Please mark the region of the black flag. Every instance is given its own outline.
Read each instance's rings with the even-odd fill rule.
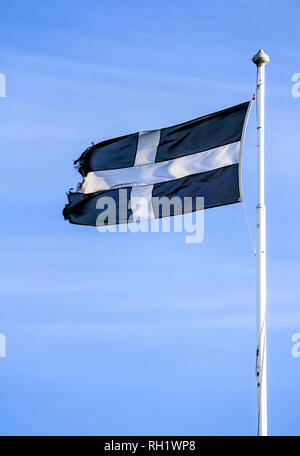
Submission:
[[[87,149],[75,162],[83,178],[76,191],[68,194],[69,201],[63,210],[64,217],[72,223],[86,225],[99,225],[125,223],[145,220],[197,210],[197,197],[204,197],[204,209],[242,201],[241,180],[241,159],[245,130],[251,102],[246,102],[233,107],[174,126],[155,130],[136,133],[101,142]],[[190,204],[174,205],[166,215],[158,202],[162,198],[167,198],[181,202],[188,198]],[[115,215],[111,218],[107,214],[107,206],[113,201]]]

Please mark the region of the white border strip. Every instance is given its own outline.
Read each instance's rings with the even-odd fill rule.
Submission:
[[[138,139],[137,150],[134,165],[135,166],[143,165],[147,164],[154,163],[156,158],[157,148],[160,140],[161,130],[155,130],[151,131],[147,131],[139,132]]]
[[[130,207],[132,211],[132,222],[140,221],[140,222],[151,219],[155,219],[152,202],[152,197],[153,185],[149,185],[147,186],[133,187],[131,191],[130,200]]]
[[[242,202],[243,200],[242,176],[242,161],[244,146],[244,142],[247,126],[250,113],[253,102],[254,101],[250,101],[246,114],[244,121],[240,144],[239,161],[239,186],[240,200],[238,201]]]
[[[140,222],[155,218],[152,203],[152,197],[153,185],[137,186],[132,186],[130,197],[130,205],[132,213],[133,222]],[[161,130],[155,130],[151,131],[147,131],[139,132],[136,156],[133,168],[137,167],[139,168],[148,164],[153,164],[155,161],[161,134]]]

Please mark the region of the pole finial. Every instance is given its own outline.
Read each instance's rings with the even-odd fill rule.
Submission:
[[[268,63],[269,63],[269,57],[262,49],[258,51],[252,59],[253,62],[258,66],[264,65]]]

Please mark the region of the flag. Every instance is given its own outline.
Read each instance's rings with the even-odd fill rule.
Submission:
[[[68,202],[63,211],[64,218],[75,224],[98,226],[100,225],[126,223],[180,214],[197,210],[197,197],[204,198],[203,208],[210,208],[240,202],[242,198],[241,177],[241,159],[246,125],[252,102],[246,102],[241,104],[173,126],[156,130],[144,131],[104,141],[90,147],[74,162],[83,178],[76,191],[68,193]],[[169,212],[164,211],[164,206],[158,203],[162,200],[176,201],[183,204],[169,204]],[[110,202],[113,210],[108,211]]]

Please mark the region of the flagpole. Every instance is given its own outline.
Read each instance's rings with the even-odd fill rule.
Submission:
[[[267,436],[267,370],[266,347],[266,312],[267,308],[266,293],[266,221],[264,171],[264,130],[265,108],[265,66],[269,61],[269,56],[261,49],[252,59],[257,67],[256,106],[257,130],[257,195],[256,218],[256,259],[257,277],[256,332],[256,370],[257,392],[257,435],[262,436]]]

